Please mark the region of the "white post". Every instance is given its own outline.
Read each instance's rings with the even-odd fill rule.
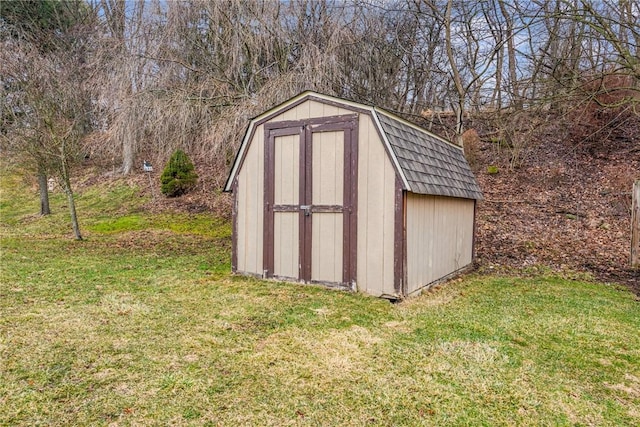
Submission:
[[[151,194],[152,196],[152,200],[155,200],[155,194],[152,181],[151,174],[153,172],[153,168],[151,164],[147,161],[145,160],[143,163],[143,168],[144,172],[148,175],[150,187]]]

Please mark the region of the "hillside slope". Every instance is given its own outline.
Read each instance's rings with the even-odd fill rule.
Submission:
[[[560,129],[556,132],[549,131],[528,144],[520,154],[522,160],[517,167],[510,167],[511,150],[494,142],[487,136],[481,137],[474,148],[471,164],[486,198],[478,204],[476,247],[478,267],[493,272],[505,269],[525,272],[534,267],[546,267],[556,270],[574,270],[589,273],[599,280],[624,284],[640,296],[640,276],[629,269],[631,188],[634,180],[640,178],[640,125],[626,128],[625,134],[613,136],[601,143],[577,144]],[[197,190],[179,198],[168,199],[160,195],[158,189],[145,208],[152,211],[211,212],[230,219],[231,200],[218,188],[224,177],[218,169],[195,163],[200,179]],[[148,176],[138,173],[130,178],[146,195],[150,193]],[[489,167],[495,167],[498,173],[489,173]]]
[[[479,204],[477,220],[477,256],[480,267],[494,270],[503,267],[526,269],[540,264],[555,269],[568,269],[588,272],[601,280],[625,284],[640,296],[640,277],[629,268],[631,190],[634,179],[640,178],[640,134],[636,132],[631,137],[615,138],[604,143],[576,145],[559,136],[546,135],[543,142],[532,143],[524,153],[524,160],[519,167],[509,169],[509,152],[484,137],[478,144],[474,166],[475,172],[486,199]],[[497,166],[497,173],[489,173],[489,166]]]

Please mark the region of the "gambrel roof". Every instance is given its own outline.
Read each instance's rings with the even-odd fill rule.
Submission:
[[[420,194],[448,196],[472,199],[482,199],[482,193],[460,147],[442,139],[427,131],[384,113],[380,114],[380,110],[376,109],[377,116],[383,130],[384,135],[398,161],[401,170],[408,183],[409,191]]]
[[[231,191],[233,181],[238,172],[255,127],[278,114],[307,100],[328,103],[370,115],[373,120],[390,156],[395,169],[403,184],[403,189],[419,194],[445,196],[481,200],[482,193],[466,160],[462,148],[434,134],[390,113],[378,108],[316,93],[307,91],[273,108],[251,120],[225,186],[225,191]]]

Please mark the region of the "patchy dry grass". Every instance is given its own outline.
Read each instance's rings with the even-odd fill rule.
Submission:
[[[640,306],[631,294],[609,286],[546,276],[525,279],[471,276],[397,305],[363,295],[229,276],[229,224],[205,215],[190,216],[146,215],[123,194],[137,201],[130,189],[113,187],[79,195],[87,240],[79,243],[69,239],[62,198],[50,219],[30,215],[38,207],[33,193],[18,190],[10,198],[4,190],[0,202],[1,263],[0,280],[0,425],[545,425],[639,425],[640,415]],[[109,206],[111,192],[118,205]]]

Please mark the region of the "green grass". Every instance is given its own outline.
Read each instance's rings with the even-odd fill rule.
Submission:
[[[260,281],[229,275],[229,223],[207,215],[151,215],[144,212],[137,191],[121,185],[100,186],[78,195],[78,208],[86,241],[71,240],[63,197],[53,196],[54,215],[44,219],[32,214],[37,211],[37,195],[14,177],[1,177],[0,224],[0,425],[384,425],[638,425],[640,421],[640,307],[634,296],[615,287],[545,275],[526,279],[472,275],[419,297],[394,305],[380,299],[316,287]]]

